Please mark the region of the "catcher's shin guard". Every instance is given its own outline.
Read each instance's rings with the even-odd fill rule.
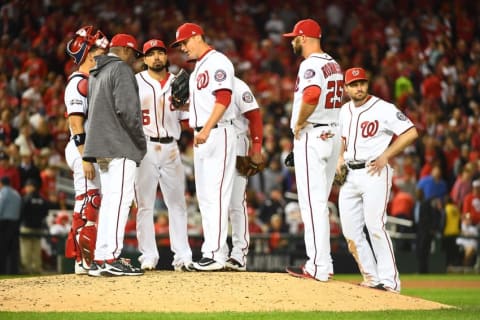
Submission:
[[[82,214],[74,211],[73,215],[72,226],[69,233],[66,241],[65,256],[68,258],[76,258],[76,261],[81,261],[81,252],[79,244],[77,240],[78,235],[80,231],[86,223],[86,221],[82,219]]]
[[[98,189],[87,190],[87,193],[76,197],[76,201],[81,203],[81,213],[75,212],[73,215],[73,220],[72,227],[68,236],[65,255],[71,258],[75,257],[77,262],[82,262],[85,268],[89,267],[93,258],[97,233],[96,224],[98,216],[99,207],[101,202],[101,197]]]
[[[97,229],[96,225],[92,224],[91,225],[87,225],[82,228],[79,233],[78,240],[79,245],[81,252],[82,263],[85,268],[89,268],[94,258],[94,253],[96,241]]]
[[[82,261],[84,267],[89,268],[94,257],[94,253],[96,241],[97,229],[96,225],[98,217],[99,208],[101,203],[101,197],[99,189],[90,189],[84,196],[83,217],[86,221],[85,225],[79,231],[77,240],[79,245]]]

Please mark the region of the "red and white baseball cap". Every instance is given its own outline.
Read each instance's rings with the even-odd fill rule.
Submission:
[[[292,32],[283,34],[284,37],[294,37],[303,35],[308,37],[317,38],[321,38],[321,29],[319,24],[315,21],[311,19],[306,19],[304,20],[300,20],[300,21],[296,23]]]
[[[165,45],[163,41],[156,39],[151,39],[144,43],[143,48],[143,54],[146,55],[148,51],[155,48],[164,50],[166,52],[167,50]]]
[[[363,80],[368,81],[368,79],[366,75],[366,71],[363,68],[357,67],[353,68],[351,68],[346,71],[345,74],[345,85],[349,85],[351,83],[355,81]]]
[[[110,47],[129,47],[135,50],[137,54],[142,55],[141,51],[137,49],[137,42],[135,38],[131,35],[127,34],[116,34],[112,39],[110,43]]]
[[[184,23],[179,27],[177,28],[176,35],[176,41],[171,44],[170,47],[174,47],[178,46],[181,42],[193,36],[198,35],[203,35],[204,33],[203,29],[198,25],[193,23]]]

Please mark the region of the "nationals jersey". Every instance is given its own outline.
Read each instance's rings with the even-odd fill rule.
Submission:
[[[303,93],[306,88],[310,86],[318,86],[321,90],[321,94],[317,106],[307,120],[309,123],[320,123],[324,124],[337,123],[343,92],[344,83],[342,70],[338,63],[329,55],[325,53],[313,53],[300,64],[295,86],[293,106],[290,126],[293,130],[296,124],[302,103]]]
[[[190,94],[189,117],[189,124],[191,128],[199,127],[203,127],[211,115],[216,99],[214,92],[220,89],[226,89],[233,92],[234,72],[234,67],[230,60],[223,54],[212,49],[204,54],[196,63],[194,70],[191,75],[189,81]],[[219,122],[224,122],[232,120],[235,117],[233,108],[227,106],[226,110]],[[229,104],[232,105],[233,101]]]
[[[346,149],[344,153],[344,158],[346,162],[351,161],[369,161],[374,159],[381,155],[388,147],[392,139],[394,134],[398,136],[415,125],[394,105],[374,96],[369,96],[369,98],[362,106],[356,107],[352,101],[345,103],[340,112],[341,134],[345,141]]]
[[[242,80],[236,77],[234,79],[234,84],[233,99],[235,107],[235,116],[234,125],[236,132],[238,135],[247,133],[249,128],[249,123],[248,119],[241,115],[247,112],[259,108],[258,104],[250,89],[246,83]]]
[[[74,115],[81,115],[85,117],[84,128],[85,132],[87,132],[88,126],[87,118],[88,114],[87,92],[88,84],[88,75],[77,71],[70,75],[68,82],[65,89],[64,98],[64,102],[66,106],[66,112],[67,116]],[[73,134],[70,129],[71,136]]]
[[[174,78],[172,74],[168,73],[166,81],[162,84],[157,80],[153,78],[149,75],[147,70],[135,74],[139,89],[140,105],[141,105],[143,129],[146,136],[157,138],[172,137],[176,140],[180,139],[181,129],[179,120],[188,119],[188,113],[176,110],[171,103],[171,83]]]

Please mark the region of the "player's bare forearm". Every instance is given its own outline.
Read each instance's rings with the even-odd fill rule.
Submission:
[[[299,135],[301,130],[308,124],[307,120],[316,108],[316,105],[311,105],[304,102],[303,102],[301,106],[299,114],[295,125],[294,132],[295,139],[299,139]]]
[[[384,152],[381,157],[384,157],[387,162],[391,158],[402,152],[405,148],[414,142],[418,137],[418,133],[415,127],[412,127],[399,136],[397,138]]]
[[[391,146],[386,149],[379,157],[372,161],[368,164],[369,170],[368,172],[372,175],[376,173],[380,174],[380,172],[388,163],[389,159],[395,156],[401,152],[409,145],[418,137],[418,133],[415,127],[413,127],[408,130],[399,136],[398,137]]]
[[[200,132],[196,133],[198,134],[194,136],[194,145],[197,146],[206,142],[209,136],[211,130],[218,122],[222,117],[226,110],[225,106],[219,103],[215,103],[214,107],[211,114],[209,118]]]
[[[341,167],[345,164],[344,154],[345,150],[345,140],[342,136],[341,142],[341,146],[340,153],[339,157],[337,161],[336,171],[339,172]]]

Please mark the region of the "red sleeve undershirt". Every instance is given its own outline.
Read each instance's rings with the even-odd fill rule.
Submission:
[[[252,149],[253,153],[260,153],[261,151],[263,136],[263,126],[261,114],[259,109],[254,109],[243,114],[249,121],[249,127],[252,140]]]
[[[302,101],[307,104],[312,105],[317,105],[320,97],[321,91],[320,87],[316,86],[315,84],[304,89],[303,94]]]
[[[215,91],[215,95],[216,99],[215,103],[219,103],[225,106],[225,108],[228,108],[229,104],[230,105],[232,93],[230,90],[226,89],[222,89]]]

